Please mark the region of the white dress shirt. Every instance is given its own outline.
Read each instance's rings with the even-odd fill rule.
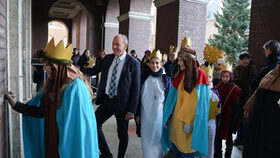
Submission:
[[[117,95],[118,84],[120,77],[124,64],[127,52],[126,54],[126,51],[123,53],[124,54],[119,57],[120,61],[117,71],[116,80],[116,86],[115,95]],[[111,80],[112,74],[112,72],[116,64],[116,57],[115,57],[109,69],[107,79],[105,91],[106,94],[109,95],[109,88]]]

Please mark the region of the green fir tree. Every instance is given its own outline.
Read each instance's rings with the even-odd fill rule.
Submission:
[[[218,34],[214,34],[213,36],[208,39],[210,45],[217,45],[218,48],[223,50],[226,54],[228,60],[231,64],[236,65],[238,62],[238,56],[240,52],[245,51],[248,49],[248,38],[249,34],[248,32],[249,28],[250,16],[250,10],[249,8],[250,4],[250,0],[223,0],[223,3],[222,14],[218,13],[214,15],[216,20],[215,25],[215,26],[218,30]]]

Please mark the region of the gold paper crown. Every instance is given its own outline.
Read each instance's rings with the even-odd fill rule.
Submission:
[[[89,57],[88,65],[89,64],[87,67],[88,68],[92,68],[94,65],[96,61],[95,62],[96,59],[92,57]]]
[[[154,49],[151,54],[150,57],[151,59],[155,57],[156,58],[160,58],[158,59],[162,60],[162,53],[161,55],[160,50],[156,50]]]
[[[55,46],[54,42],[54,38],[53,37],[47,45],[46,46],[43,55],[51,60],[53,60],[57,62],[59,62],[63,64],[70,64],[72,63],[71,59],[72,55],[72,45],[70,44],[65,48],[64,49],[64,44],[62,40]]]
[[[201,69],[203,69],[207,76],[212,76],[213,72],[213,67],[212,69],[210,65],[207,66],[207,68],[204,64],[203,66],[202,64]]]
[[[210,46],[207,44],[204,49],[203,51],[204,57],[203,59],[208,61],[210,63],[214,63],[212,62],[218,63],[218,59],[223,59],[224,54],[223,51],[224,50],[221,50],[217,49],[217,45],[213,46]]]
[[[162,61],[167,61],[168,59],[168,58],[167,54],[162,54]]]
[[[174,46],[170,45],[170,48],[169,53],[173,53],[177,54],[179,50],[179,48]]]
[[[190,38],[186,39],[188,38],[184,37],[181,44],[181,47],[185,46],[186,47],[192,47],[192,43]]]
[[[224,62],[227,60],[225,59],[219,59],[218,62],[218,64],[221,64],[221,71],[225,71],[226,70],[232,72],[232,65],[228,63],[230,62]]]

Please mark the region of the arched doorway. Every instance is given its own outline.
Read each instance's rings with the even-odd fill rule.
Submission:
[[[49,15],[50,19],[54,19],[53,21],[49,22],[49,29],[51,26],[52,30],[48,29],[49,30],[48,35],[48,40],[55,36],[59,36],[59,40],[55,39],[55,43],[59,42],[60,40],[64,40],[64,42],[65,46],[68,42],[71,42],[73,48],[77,48],[82,51],[86,49],[94,50],[93,49],[94,47],[92,43],[94,37],[93,36],[93,28],[92,30],[93,19],[91,15],[88,11],[86,7],[82,4],[82,0],[81,2],[76,0],[59,0],[52,4],[52,5],[49,10]],[[68,29],[68,35],[66,35],[58,34],[57,31],[62,29],[63,24],[67,31]],[[58,23],[61,23],[62,25],[58,26]]]
[[[48,43],[53,37],[54,39],[55,45],[57,45],[59,41],[63,40],[64,44],[64,46],[65,48],[67,44],[69,40],[68,41],[68,36],[69,32],[68,28],[65,23],[59,21],[53,20],[55,21],[50,21],[48,24]]]

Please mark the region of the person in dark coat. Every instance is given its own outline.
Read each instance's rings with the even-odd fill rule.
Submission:
[[[93,67],[94,68],[85,69],[85,73],[89,75],[96,75],[101,71],[101,77],[100,82],[97,93],[96,104],[100,105],[95,112],[97,122],[98,134],[99,148],[101,153],[100,158],[112,158],[113,156],[110,150],[102,130],[102,125],[114,114],[117,122],[117,129],[119,141],[118,158],[122,158],[126,156],[125,155],[128,143],[128,126],[129,120],[134,118],[138,104],[138,100],[140,95],[140,63],[132,57],[126,53],[126,49],[128,45],[128,41],[126,35],[118,34],[113,39],[112,46],[113,54],[106,55],[102,63]]]
[[[251,137],[248,137],[248,143],[246,147],[245,145],[246,151],[245,158],[262,158],[266,157],[269,158],[275,157],[279,157],[280,153],[280,125],[279,127],[280,121],[280,60],[278,60],[278,64],[276,68],[269,72],[261,81],[258,88],[252,96],[248,101],[244,107],[244,110],[248,112],[243,114],[247,118],[249,115],[249,124],[248,135]]]
[[[79,60],[80,56],[78,48],[74,48],[73,51],[71,59],[73,62],[73,66],[74,64],[77,68],[81,69],[80,68],[77,64]]]
[[[173,75],[174,69],[176,66],[178,62],[177,58],[176,60],[178,52],[178,47],[175,48],[174,46],[170,46],[170,50],[168,56],[168,60],[164,65],[165,70],[167,75],[171,78]]]
[[[130,55],[131,53],[132,58],[133,57],[140,62],[142,61],[138,58],[135,50],[131,50]]]
[[[240,64],[234,68],[233,75],[234,73],[234,83],[241,89],[243,93],[240,97],[241,106],[241,110],[240,115],[241,113],[239,120],[244,120],[243,117],[243,110],[242,110],[244,105],[247,101],[250,98],[251,94],[249,87],[252,82],[254,78],[256,78],[258,72],[257,71],[257,67],[254,65],[248,52],[242,52],[239,56]],[[244,141],[246,141],[247,130],[247,124],[242,122],[241,121],[238,128],[238,132],[236,140],[234,141],[234,145],[238,146],[243,144]]]
[[[141,65],[141,74],[148,70],[149,70],[149,66],[147,65],[149,65],[151,52],[150,50],[146,50],[145,53],[144,57],[142,58]]]
[[[280,57],[280,43],[276,40],[270,40],[266,42],[263,47],[264,49],[266,58],[267,58],[265,62],[261,68],[259,73],[258,74],[258,75],[252,83],[251,86],[252,92],[254,92],[257,88],[258,87],[260,82],[265,75],[270,71],[276,67],[277,63],[277,61]]]
[[[43,58],[41,58],[38,52],[32,57],[31,63],[34,68],[33,77],[33,82],[36,83],[36,92],[38,92],[42,87],[45,81],[46,77],[46,71],[45,73],[43,69],[44,65],[44,61]]]
[[[101,49],[98,53],[98,54],[96,58],[96,65],[102,65],[102,63],[106,55],[106,51],[103,49]],[[100,82],[100,76],[101,74],[100,73],[96,75],[96,82],[95,83],[97,84],[93,85],[97,88]]]
[[[86,68],[85,67],[89,65],[88,60],[89,62],[90,51],[87,49],[86,48],[79,60],[77,64],[80,68],[81,71],[84,72],[82,71]]]

